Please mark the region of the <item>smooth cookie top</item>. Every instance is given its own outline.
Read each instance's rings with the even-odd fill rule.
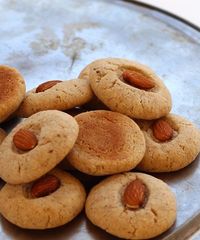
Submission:
[[[154,237],[162,233],[172,226],[176,218],[176,200],[174,195],[168,186],[164,182],[149,175],[138,173],[125,173],[112,176],[104,180],[94,187],[89,194],[87,199],[85,208],[87,216],[91,222],[111,234],[124,239],[146,239]],[[137,206],[137,203],[140,203],[141,198],[144,198],[141,205]]]
[[[52,169],[66,156],[73,146],[77,138],[79,128],[77,123],[74,118],[67,114],[56,110],[49,110],[47,111],[40,112],[26,119],[14,128],[8,135],[0,146],[0,177],[5,181],[11,184],[18,184],[30,182],[45,174]]]
[[[188,120],[180,116],[174,114],[170,114],[160,120],[152,121],[144,121],[138,120],[137,122],[144,134],[146,142],[146,151],[143,159],[137,167],[138,169],[149,172],[169,172],[178,170],[183,168],[188,165],[193,161],[194,161],[200,151],[200,130],[192,123]],[[163,137],[167,136],[170,131],[165,123],[163,126],[163,121],[168,123],[172,130],[172,134],[168,140],[164,141]],[[156,125],[154,124],[159,123]]]
[[[126,116],[119,113],[108,111],[101,110],[97,111],[93,111],[80,114],[75,117],[79,125],[79,136],[71,152],[67,157],[72,166],[85,173],[92,175],[104,175],[127,171],[135,167],[141,160],[145,151],[145,144],[144,137],[138,126],[136,125],[134,121]]]
[[[70,221],[77,215],[78,215],[84,206],[86,195],[83,185],[74,177],[68,173],[57,169],[50,171],[47,176],[53,176],[57,178],[59,182],[58,188],[53,192],[45,196],[41,197],[34,197],[32,193],[36,192],[36,187],[33,183],[21,185],[14,185],[6,184],[0,192],[0,212],[7,220],[20,227],[30,229],[44,229],[57,227],[62,225]],[[43,185],[40,184],[40,189],[42,188],[44,192],[45,187],[44,182],[48,187],[53,185],[53,180],[50,185],[46,182],[50,180],[45,181],[43,176]],[[38,179],[37,184],[38,186]]]
[[[14,68],[8,66],[0,65],[0,92],[1,90],[0,99],[0,122],[2,122],[8,118],[18,107],[24,98],[26,89],[25,88],[25,83],[23,78],[19,72],[19,71]]]
[[[38,87],[32,90],[27,93],[25,98],[17,112],[17,115],[21,117],[28,117],[37,112],[44,110],[56,109],[57,110],[67,110],[84,104],[93,98],[93,94],[87,79],[73,79],[75,80],[61,81],[53,81],[47,82],[46,86],[50,86],[43,88],[44,82],[42,87]],[[57,84],[50,84],[54,82]]]
[[[92,88],[97,97],[107,106],[113,111],[119,112],[129,116],[133,118],[148,119],[155,119],[164,116],[169,113],[172,104],[170,94],[168,90],[164,84],[152,70],[145,66],[136,62],[131,61],[123,59],[115,58],[108,58],[103,60],[95,61],[90,69],[90,73],[89,77]],[[135,80],[131,83],[125,80]],[[126,71],[132,72],[131,74]]]

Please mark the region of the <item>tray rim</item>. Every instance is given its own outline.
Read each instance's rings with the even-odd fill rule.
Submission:
[[[198,32],[200,33],[200,26],[197,25],[191,22],[185,18],[181,17],[178,15],[170,12],[170,11],[162,9],[163,8],[158,7],[148,3],[142,2],[144,1],[130,0],[121,0],[121,1],[129,3],[136,5],[156,11],[168,16],[179,21],[179,22],[183,23],[192,28]]]

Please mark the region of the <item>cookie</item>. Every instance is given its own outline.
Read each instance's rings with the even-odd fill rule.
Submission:
[[[80,213],[84,206],[86,195],[84,188],[80,181],[68,173],[57,169],[52,171],[42,178],[33,183],[17,185],[6,184],[2,189],[0,193],[0,212],[10,222],[22,228],[33,229],[43,229],[54,228],[68,223]]]
[[[125,239],[148,239],[159,235],[171,227],[175,221],[176,217],[176,200],[174,195],[168,186],[164,182],[149,175],[140,173],[125,173],[112,176],[104,180],[94,187],[89,194],[87,199],[85,208],[86,214],[90,221],[95,225],[101,228],[112,235]]]
[[[6,132],[4,130],[0,128],[0,144],[1,144],[6,136]]]
[[[0,123],[4,121],[13,113],[14,113],[24,98],[26,89],[25,88],[25,83],[23,78],[17,69],[8,66],[0,65],[0,87],[1,91],[0,98]]]
[[[89,110],[108,110],[109,108],[101,101],[94,95],[92,99],[87,103],[86,103],[84,107]],[[101,60],[100,58],[99,60],[97,60],[87,65],[80,73],[78,77],[78,78],[83,79],[87,79],[89,80],[90,69],[93,65],[95,63]]]
[[[78,136],[78,125],[74,118],[67,114],[56,110],[50,110],[37,113],[26,119],[14,128],[8,135],[0,146],[0,177],[5,181],[11,184],[18,184],[30,182],[40,177],[48,172],[56,166],[66,156],[73,146]]]
[[[45,110],[49,110],[53,109],[58,110],[67,110],[84,104],[91,100],[93,96],[93,94],[87,79],[73,79],[75,80],[63,81],[49,81],[44,83],[40,85],[35,89],[28,92],[24,100],[18,110],[16,114],[20,117],[28,117],[37,112]]]
[[[197,156],[200,151],[200,132],[198,128],[192,123],[186,119],[177,115],[173,114],[169,114],[169,115],[159,120],[153,121],[138,121],[139,125],[143,131],[145,137],[146,143],[146,151],[143,159],[136,168],[148,172],[169,172],[176,171],[185,167],[195,160]]]
[[[145,150],[145,143],[143,134],[133,120],[122,114],[114,112],[102,110],[97,110],[78,114],[75,118],[79,125],[79,133],[78,138],[73,148],[67,157],[66,161],[69,160],[70,164],[80,171],[92,175],[100,176],[127,171],[134,168],[141,160],[143,158]]]
[[[154,119],[159,118],[168,114],[171,109],[171,98],[170,94],[168,90],[164,84],[159,78],[152,70],[145,66],[135,62],[123,59],[113,58],[109,58],[95,62],[90,69],[90,73],[89,77],[91,86],[96,96],[107,106],[113,111],[119,112],[124,114],[132,118],[141,119]]]

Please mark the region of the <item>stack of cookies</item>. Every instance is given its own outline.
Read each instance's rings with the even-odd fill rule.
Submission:
[[[16,126],[7,136],[3,130],[0,131],[0,176],[6,183],[0,191],[0,213],[8,220],[19,227],[31,229],[44,229],[57,227],[65,224],[78,215],[85,206],[86,217],[95,225],[115,236],[127,239],[148,239],[159,235],[167,230],[174,224],[176,217],[176,199],[168,185],[162,181],[150,175],[137,171],[150,172],[170,172],[180,170],[195,160],[200,150],[200,130],[193,124],[184,118],[171,113],[172,101],[169,91],[162,81],[152,70],[145,66],[129,60],[113,58],[107,58],[94,61],[83,69],[77,79],[65,81],[53,80],[43,83],[25,94],[25,84],[23,78],[17,70],[6,66],[0,66],[0,84],[3,90],[0,99],[0,122],[5,121],[10,118],[17,116],[25,119]],[[104,176],[111,175],[92,188],[87,197],[84,185],[77,179],[69,173],[71,169],[91,176]]]

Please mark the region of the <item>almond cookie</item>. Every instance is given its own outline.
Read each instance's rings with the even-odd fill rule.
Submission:
[[[0,128],[0,144],[1,144],[6,136],[6,132],[4,130]]]
[[[79,125],[79,136],[72,150],[67,157],[66,161],[69,160],[70,164],[80,171],[92,175],[105,175],[127,171],[134,168],[139,163],[143,157],[145,152],[145,141],[142,132],[134,121],[126,116],[119,113],[102,110],[93,111],[80,114],[75,117]]]
[[[18,107],[24,98],[26,89],[25,88],[25,83],[23,78],[19,72],[19,71],[14,68],[8,66],[0,65],[0,92],[1,90],[0,99],[0,122],[2,122],[6,120],[13,112],[15,112]]]
[[[133,118],[146,119],[155,119],[164,116],[170,112],[171,108],[171,97],[169,92],[165,85],[153,71],[147,67],[138,63],[123,59],[112,58],[108,58],[103,60],[97,61],[90,68],[90,75],[89,77],[91,86],[96,96],[107,106],[113,111],[117,111]]]
[[[73,146],[78,136],[78,125],[74,118],[67,114],[56,110],[49,110],[37,113],[22,122],[11,131],[0,146],[0,177],[5,181],[11,184],[18,184],[30,182],[40,177],[48,172],[56,166],[66,156]]]
[[[62,81],[56,80],[43,83],[36,88],[28,92],[24,100],[18,110],[16,114],[20,117],[28,117],[37,112],[44,110],[49,110],[53,109],[60,110],[67,110],[84,104],[93,98],[93,94],[87,79],[73,79],[75,80]]]
[[[184,118],[173,114],[169,114],[169,115],[161,119],[153,121],[137,121],[142,130],[144,134],[146,141],[146,151],[143,159],[137,167],[141,170],[149,172],[169,172],[178,170],[183,168],[190,164],[193,160],[194,161],[200,151],[200,132],[198,128],[192,123]]]
[[[86,195],[84,188],[80,181],[71,175],[61,170],[55,169],[38,180],[28,184],[14,185],[6,184],[2,189],[0,193],[0,212],[10,222],[22,228],[33,229],[43,229],[54,228],[66,224],[74,218],[80,213],[84,206]]]
[[[85,208],[86,214],[90,221],[95,225],[103,229],[107,232],[115,236],[125,239],[147,239],[155,237],[164,232],[172,226],[176,218],[176,200],[174,195],[166,183],[160,180],[147,174],[137,173],[125,173],[112,176],[104,180],[94,187],[89,194],[87,199]]]

